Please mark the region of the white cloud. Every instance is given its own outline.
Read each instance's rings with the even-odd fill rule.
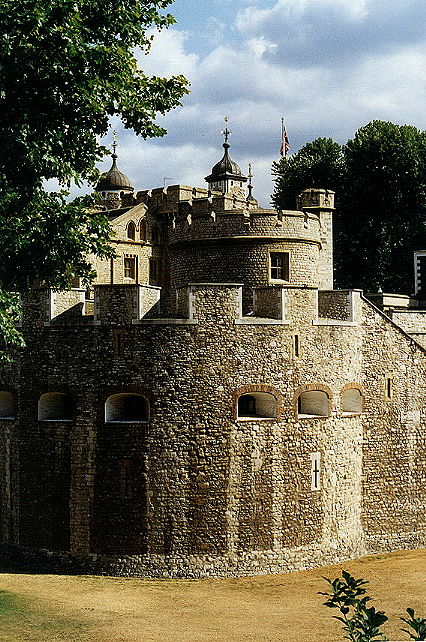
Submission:
[[[147,75],[168,76],[184,74],[190,81],[194,75],[199,59],[198,55],[192,52],[187,54],[185,51],[185,44],[191,37],[191,33],[184,31],[180,31],[176,29],[165,29],[158,33],[154,31],[155,36],[149,53],[146,55],[140,50],[136,50],[136,57],[140,66]]]
[[[362,0],[279,0],[268,9],[260,8],[261,0],[239,13],[236,20],[241,40],[220,39],[204,57],[198,52],[195,34],[173,28],[156,35],[150,56],[140,56],[141,65],[147,73],[167,76],[183,72],[192,83],[190,96],[184,99],[184,106],[157,120],[169,130],[166,138],[143,142],[127,132],[119,136],[119,165],[138,189],[162,186],[165,175],[169,184],[178,182],[203,186],[205,177],[222,154],[220,133],[225,115],[230,116],[231,155],[246,173],[248,161],[252,162],[255,170],[254,193],[266,207],[273,188],[270,165],[277,158],[280,144],[280,117],[285,117],[292,151],[319,136],[332,137],[342,143],[354,135],[356,129],[373,119],[391,120],[398,123],[409,123],[425,129],[424,102],[426,52],[418,30],[413,29],[406,40],[401,36],[396,44],[391,36],[397,28],[404,34],[415,19],[420,0],[395,1]],[[390,24],[390,44],[384,36],[385,27]],[[300,61],[296,54],[299,50],[305,51]],[[374,43],[374,34],[382,44]],[[324,28],[329,37],[324,39]]]

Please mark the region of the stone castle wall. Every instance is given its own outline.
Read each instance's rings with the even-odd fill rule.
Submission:
[[[27,354],[18,380],[16,421],[4,420],[0,459],[7,497],[1,519],[5,540],[20,547],[56,551],[60,559],[83,568],[114,573],[162,576],[234,575],[302,568],[356,556],[365,552],[424,544],[425,465],[424,460],[424,382],[425,352],[369,305],[361,300],[357,322],[343,324],[338,317],[332,325],[313,325],[317,316],[315,290],[296,288],[285,290],[285,320],[241,317],[241,287],[236,285],[192,285],[187,319],[138,319],[139,288],[99,286],[96,296],[97,321],[82,326],[65,317],[27,329]],[[105,423],[104,402],[112,393],[139,392],[150,402],[150,413],[147,422]],[[73,418],[69,421],[37,421],[37,399],[46,391],[67,392],[73,399]],[[275,418],[237,418],[236,406],[239,395],[260,392],[274,395],[278,410]],[[330,399],[328,416],[299,416],[297,396],[305,390],[324,390]],[[344,413],[341,403],[343,391],[354,386],[363,392],[362,412]],[[123,496],[119,480],[124,464],[134,471],[131,496]],[[320,489],[312,490],[311,457],[320,454]],[[12,366],[2,380],[12,386],[19,376]],[[298,334],[299,356],[294,355],[294,334]],[[392,379],[390,399],[386,397],[388,377]],[[121,332],[120,350],[115,338]]]
[[[27,346],[15,363],[1,367],[0,408],[8,404],[8,415],[0,418],[1,535],[8,554],[51,569],[162,577],[198,577],[277,572],[336,562],[366,553],[426,545],[424,505],[426,499],[425,424],[426,352],[410,336],[362,297],[361,291],[331,290],[331,196],[323,190],[309,190],[300,203],[301,211],[277,213],[248,206],[241,198],[179,186],[126,196],[134,208],[120,210],[115,219],[117,258],[103,263],[89,303],[82,289],[57,294],[41,287],[25,295],[23,325]],[[107,406],[117,395],[123,405],[128,395],[135,395],[146,410],[137,418],[111,419]],[[289,279],[278,283],[271,277],[270,252],[289,253]],[[124,256],[132,251],[139,258],[136,278],[124,277]],[[48,418],[39,410],[49,403],[64,403],[62,417]],[[151,281],[149,262],[160,261],[162,289]],[[263,411],[242,412],[244,398]],[[136,224],[136,239],[126,238],[130,220]],[[146,240],[139,237],[143,220],[148,225]]]

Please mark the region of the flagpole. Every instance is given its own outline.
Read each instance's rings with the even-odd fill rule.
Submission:
[[[284,118],[282,116],[281,121],[281,142],[280,155],[286,157],[287,157],[287,153],[290,148],[290,147],[285,126],[284,122]]]

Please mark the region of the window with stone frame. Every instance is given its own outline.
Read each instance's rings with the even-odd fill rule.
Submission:
[[[358,388],[348,388],[341,393],[341,411],[345,414],[358,414],[362,413],[363,405],[363,396],[361,392]]]
[[[119,422],[123,423],[145,422],[149,420],[149,402],[143,395],[134,393],[120,393],[109,396],[105,403],[105,422]]]
[[[155,257],[151,257],[149,260],[149,284],[152,285],[159,285],[160,276],[159,263],[158,259]]]
[[[136,277],[136,257],[132,256],[125,256],[124,259],[124,277],[126,278],[135,279]]]
[[[321,474],[321,452],[316,452],[311,454],[311,490],[320,490],[321,486],[320,474]]]
[[[121,359],[123,355],[123,330],[119,329],[120,330],[115,330],[113,336],[113,350],[114,358],[117,359]]]
[[[131,240],[135,240],[136,236],[136,226],[134,222],[132,221],[131,220],[128,224],[127,229],[127,238]]]
[[[289,281],[289,252],[271,252],[269,256],[270,266],[270,280],[277,281]]]
[[[393,377],[389,376],[385,377],[385,399],[388,400],[392,400],[393,396]]]
[[[265,392],[251,392],[253,393],[243,394],[238,397],[237,408],[237,415],[238,419],[247,419],[252,418],[256,419],[261,418],[275,418],[277,415],[277,401],[273,394]]]
[[[11,392],[3,389],[0,393],[0,419],[13,419],[15,416],[15,397]]]
[[[51,392],[40,395],[38,405],[38,421],[71,421],[73,418],[73,399],[67,394],[59,392]]]
[[[330,399],[326,392],[321,390],[308,390],[299,394],[298,399],[297,409],[299,417],[328,417],[330,413]]]
[[[147,239],[147,223],[145,219],[141,219],[139,226],[139,232],[140,240],[142,241],[146,241]]]

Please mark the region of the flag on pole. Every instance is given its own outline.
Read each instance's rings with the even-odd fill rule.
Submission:
[[[287,156],[287,152],[289,151],[290,147],[288,138],[284,122],[284,121],[283,117],[281,120],[281,124],[282,134],[281,140],[280,155],[283,156]]]

